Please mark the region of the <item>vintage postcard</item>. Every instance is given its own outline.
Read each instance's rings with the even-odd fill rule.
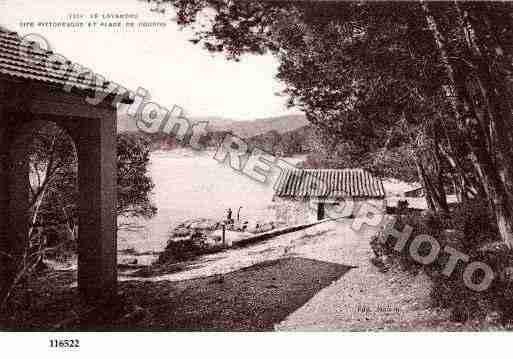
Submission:
[[[0,0],[0,332],[293,332],[445,332],[510,331],[513,322],[513,2],[418,1],[384,2],[366,1],[98,0]],[[76,335],[52,335],[46,346],[59,350],[81,348]]]

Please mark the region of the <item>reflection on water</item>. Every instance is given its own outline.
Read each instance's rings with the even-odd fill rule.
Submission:
[[[274,212],[268,208],[272,203],[273,187],[274,181],[279,173],[279,169],[275,170],[269,184],[262,184],[216,161],[211,152],[195,153],[191,151],[178,150],[174,151],[152,153],[149,171],[155,185],[153,199],[158,209],[157,216],[142,223],[145,229],[136,233],[123,232],[119,234],[119,250],[134,248],[137,252],[156,251],[162,250],[166,243],[169,230],[177,224],[190,218],[209,218],[222,220],[226,214],[227,209],[231,208],[235,218],[239,207],[243,207],[240,212],[241,220],[255,220],[259,221],[273,218]],[[299,162],[299,158],[290,161]]]

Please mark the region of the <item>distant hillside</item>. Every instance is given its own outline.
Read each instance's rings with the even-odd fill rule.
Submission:
[[[280,134],[300,128],[308,124],[305,115],[289,115],[287,116],[283,116],[259,119],[248,121],[237,121],[218,118],[214,118],[194,119],[196,120],[209,121],[210,130],[218,132],[221,131],[231,132],[241,137],[246,138],[253,137],[271,131],[275,131]]]
[[[216,117],[204,117],[192,118],[193,122],[202,121],[208,121],[209,125],[208,129],[213,132],[230,132],[244,138],[253,137],[271,131],[275,131],[280,134],[300,128],[308,124],[304,115],[291,115],[285,116],[266,118],[249,121],[238,121]],[[125,114],[118,116],[118,132],[131,132],[138,131],[136,124],[129,118]]]
[[[251,148],[259,148],[280,157],[286,157],[299,154],[305,154],[311,152],[311,140],[314,129],[312,125],[307,125],[292,130],[280,133],[276,130],[272,130],[252,137],[247,140]]]

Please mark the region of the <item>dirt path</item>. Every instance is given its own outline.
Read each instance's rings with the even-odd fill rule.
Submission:
[[[370,229],[366,231],[358,233],[350,229],[349,222],[332,226],[332,231],[323,236],[321,244],[311,243],[307,246],[300,247],[297,252],[300,256],[353,266],[352,270],[316,295],[307,303],[289,316],[274,329],[281,330],[328,330],[357,331],[382,330],[421,331],[448,330],[453,331],[478,329],[470,326],[449,321],[449,312],[429,309],[429,280],[421,274],[415,276],[402,272],[392,272],[383,273],[368,261],[372,256],[369,240],[374,231]]]
[[[382,273],[369,262],[370,256],[369,238],[373,231],[359,233],[352,231],[349,220],[342,223],[326,223],[301,231],[285,235],[245,248],[241,248],[203,257],[197,262],[158,268],[148,268],[147,272],[125,273],[120,279],[119,290],[121,307],[109,309],[107,313],[92,312],[84,316],[76,292],[76,271],[55,272],[32,282],[14,298],[11,315],[0,327],[6,329],[44,330],[51,329],[160,330],[243,331],[296,330],[452,330],[472,329],[448,322],[447,314],[427,309],[429,282],[418,276],[413,278],[405,274]]]

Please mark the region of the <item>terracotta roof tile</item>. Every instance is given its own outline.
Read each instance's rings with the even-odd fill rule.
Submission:
[[[66,64],[57,62],[50,62],[58,58],[51,51],[39,50],[35,51],[28,41],[24,41],[18,34],[0,26],[0,76],[20,80],[36,81],[42,83],[53,86],[62,87],[65,85],[71,85],[79,90],[96,91],[104,91],[109,83],[109,81],[104,80],[99,77],[85,76],[83,72],[85,68],[80,69],[80,66],[75,66],[68,60]],[[59,65],[64,65],[65,71],[59,69]],[[129,100],[128,93],[125,100]]]
[[[354,197],[383,198],[385,193],[382,181],[367,171],[360,169],[294,169],[283,171],[278,179],[275,194],[279,197]]]

